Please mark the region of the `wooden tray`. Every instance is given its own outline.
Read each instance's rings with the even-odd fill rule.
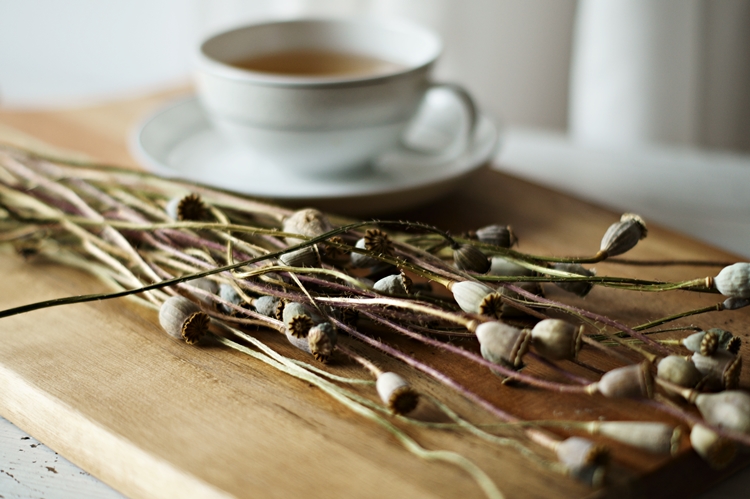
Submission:
[[[155,314],[123,300],[60,307],[3,319],[0,347],[0,413],[78,465],[131,497],[484,497],[470,477],[453,466],[416,459],[381,427],[353,414],[311,385],[288,377],[255,360],[218,347],[195,348],[173,341],[160,331]],[[597,490],[537,466],[511,450],[493,446],[460,432],[406,428],[406,432],[426,448],[457,450],[481,466],[508,497],[690,497],[745,463],[742,459],[723,472],[712,471],[685,445],[676,457],[651,456],[611,443],[616,459],[607,484]],[[569,255],[594,253],[604,231],[618,215],[563,195],[487,169],[451,197],[399,217],[431,223],[457,233],[491,223],[510,223],[517,231],[522,251]],[[385,338],[464,383],[489,400],[528,419],[641,419],[673,421],[668,417],[634,401],[612,403],[600,397],[577,397],[543,394],[529,388],[506,386],[483,370],[410,341]],[[57,146],[78,150],[106,161],[131,164],[122,141],[135,118],[164,98],[158,96],[83,110],[54,113],[0,113],[0,121]],[[7,252],[0,254],[0,300],[4,308],[52,297],[100,291],[103,286],[82,272],[43,262],[26,262]],[[718,301],[717,297],[684,292],[661,294],[620,292],[597,288],[580,304],[633,324]],[[697,259],[735,261],[739,258],[657,227],[650,227],[649,236],[628,257],[636,259]],[[438,394],[463,415],[480,423],[493,421],[486,414],[396,362],[373,353],[381,364],[405,374],[425,393]],[[598,264],[600,274],[676,279],[714,275],[719,269],[691,267],[656,268]],[[679,323],[728,329],[748,342],[750,313],[744,310],[696,317]],[[277,334],[259,331],[259,337],[286,355],[296,355]],[[361,376],[356,367],[341,361],[331,367],[337,372]],[[585,349],[583,359],[594,363],[607,362]],[[577,302],[549,286],[550,295]],[[741,385],[750,386],[747,374]]]

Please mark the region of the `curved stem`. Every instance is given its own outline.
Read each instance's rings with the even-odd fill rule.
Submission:
[[[640,331],[648,329],[682,318],[686,317],[714,311],[721,311],[725,310],[723,303],[719,302],[717,304],[692,310],[672,315],[653,321],[636,326],[632,328],[635,331]]]
[[[631,335],[639,339],[653,348],[662,355],[671,355],[670,351],[658,343],[647,336],[605,316],[598,314],[570,305],[565,304],[541,297],[527,291],[520,287],[509,284],[503,284],[507,289],[532,300],[543,304],[547,303],[566,310],[569,310],[579,315],[590,318]]]

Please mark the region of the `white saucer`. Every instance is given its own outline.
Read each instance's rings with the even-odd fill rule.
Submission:
[[[451,191],[464,179],[488,161],[496,151],[498,136],[497,128],[489,119],[481,116],[468,146],[465,140],[451,146],[442,154],[418,153],[415,149],[427,151],[443,148],[448,137],[456,137],[455,127],[461,126],[461,111],[438,93],[430,94],[407,135],[410,148],[386,153],[368,169],[345,176],[325,177],[305,177],[273,168],[266,160],[247,149],[228,142],[211,127],[197,99],[192,98],[174,103],[150,116],[136,131],[130,148],[145,167],[158,174],[169,177],[177,177],[216,187],[295,206],[312,205],[328,211],[360,216],[380,214],[410,208],[433,200]]]

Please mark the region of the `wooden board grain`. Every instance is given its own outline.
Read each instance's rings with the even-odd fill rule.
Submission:
[[[483,497],[475,483],[463,471],[443,463],[425,462],[413,457],[383,428],[347,410],[314,387],[281,374],[265,364],[216,346],[196,348],[175,342],[161,332],[154,312],[123,300],[76,305],[35,312],[0,321],[0,413],[88,471],[131,497]],[[598,249],[599,238],[617,214],[487,169],[455,193],[431,205],[397,216],[430,223],[457,233],[490,223],[511,223],[518,234],[523,252],[588,255]],[[607,487],[595,490],[536,466],[510,450],[496,447],[456,431],[439,431],[404,427],[408,434],[427,448],[456,450],[477,462],[509,497],[681,497],[697,493],[724,474],[711,471],[685,445],[676,458],[647,455],[613,444],[615,467]],[[532,389],[501,385],[498,379],[463,361],[409,341],[385,336],[387,340],[444,371],[492,402],[530,419],[672,419],[636,402],[611,402],[598,397],[547,395]],[[57,146],[76,150],[108,162],[133,165],[124,145],[130,126],[166,96],[151,97],[88,109],[45,113],[0,112],[0,121]],[[42,261],[25,261],[7,252],[0,255],[0,302],[3,308],[47,298],[100,291],[103,286],[84,273]],[[676,312],[716,302],[718,297],[685,292],[654,294],[595,289],[584,301],[569,297],[549,286],[549,294],[635,324]],[[655,226],[629,258],[687,258],[737,260],[732,256]],[[439,395],[464,415],[480,423],[493,420],[456,395],[448,394],[430,379],[351,341],[350,345],[377,358],[381,364],[405,374],[425,393]],[[715,269],[692,267],[653,268],[598,264],[600,274],[676,279],[713,275]],[[747,341],[750,330],[750,314],[744,310],[691,318],[680,323],[727,328]],[[259,337],[285,355],[299,356],[275,333],[258,331]],[[331,367],[336,373],[363,376],[357,367],[340,360]],[[605,369],[611,362],[585,349],[581,360]],[[579,366],[568,366],[582,376],[596,377]],[[542,367],[531,365],[528,372],[545,373]],[[750,379],[744,374],[742,384],[750,387]]]

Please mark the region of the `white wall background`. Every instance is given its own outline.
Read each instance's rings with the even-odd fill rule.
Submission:
[[[208,33],[233,25],[260,20],[308,15],[335,16],[392,16],[405,17],[436,29],[445,37],[446,52],[437,70],[437,77],[461,82],[470,88],[488,111],[506,123],[564,129],[567,117],[568,72],[575,0],[139,0],[104,2],[97,0],[0,0],[0,105],[14,107],[36,107],[54,105],[76,105],[85,100],[101,99],[156,86],[166,86],[187,78],[191,49]]]
[[[0,105],[14,107],[76,105],[87,99],[107,98],[188,80],[191,50],[206,34],[233,25],[269,19],[303,16],[398,16],[430,26],[442,34],[447,47],[436,76],[462,83],[472,91],[486,110],[505,124],[569,130],[578,142],[619,147],[631,147],[651,143],[679,144],[750,152],[750,0],[137,0],[110,2],[91,0],[0,0]]]

